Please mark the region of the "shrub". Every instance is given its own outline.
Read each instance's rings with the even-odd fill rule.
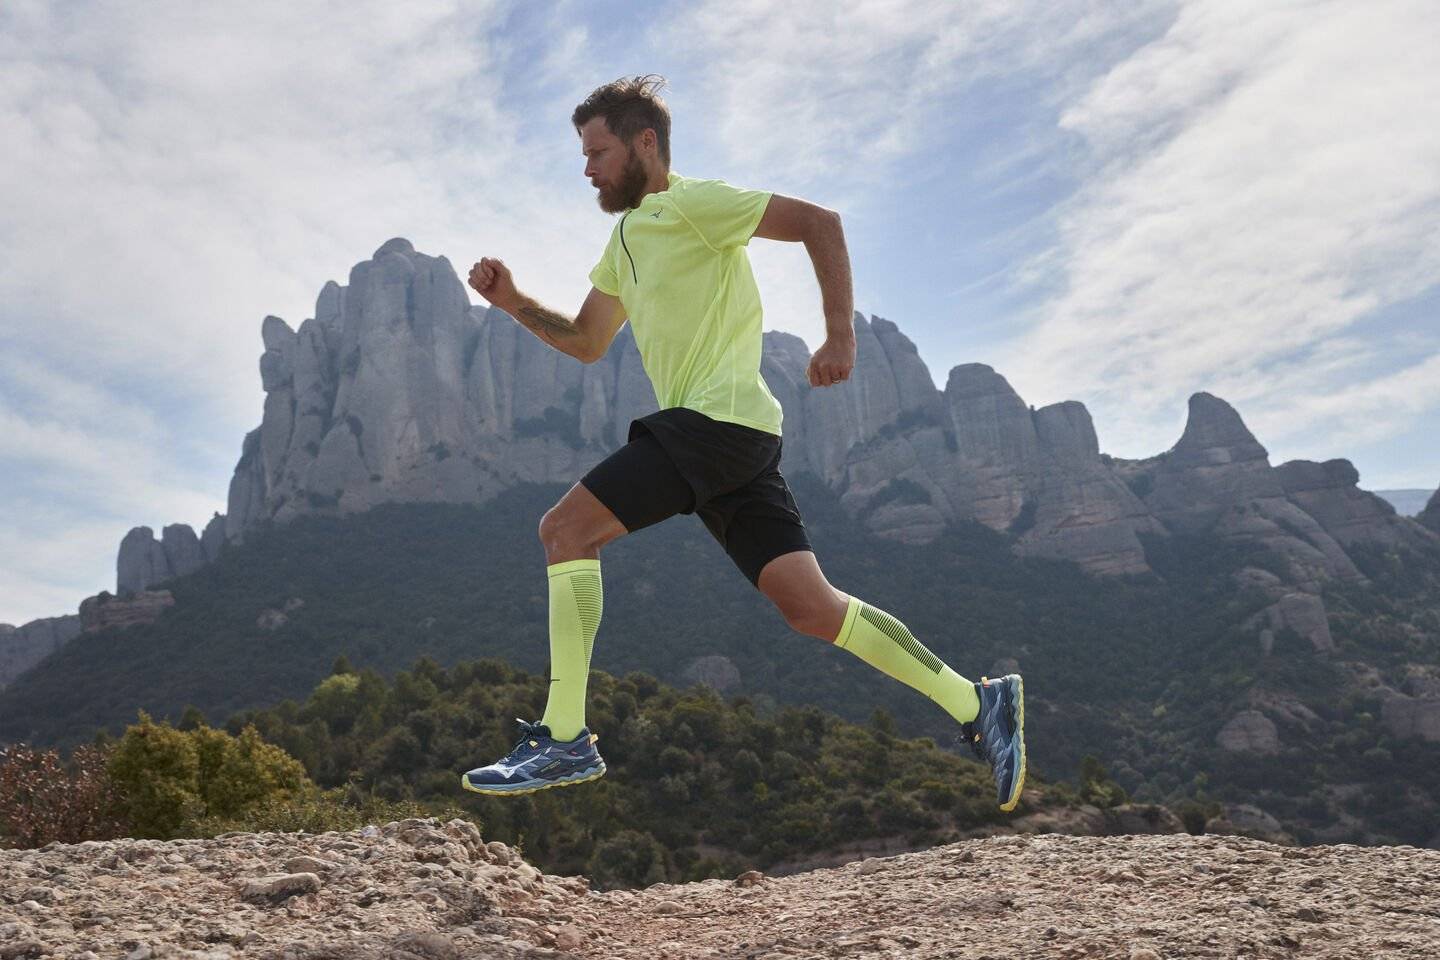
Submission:
[[[39,752],[22,743],[0,750],[0,834],[16,847],[33,848],[52,842],[75,843],[87,839],[107,839],[122,835],[122,826],[115,814],[117,793],[105,770],[107,751],[103,747],[83,746],[74,749],[68,764],[62,764],[57,751]]]

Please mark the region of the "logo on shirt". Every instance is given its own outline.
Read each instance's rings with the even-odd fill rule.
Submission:
[[[658,220],[663,212],[663,208],[657,210],[651,214],[652,219],[656,219]]]

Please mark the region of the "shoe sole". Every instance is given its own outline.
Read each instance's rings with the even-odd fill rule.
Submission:
[[[560,779],[545,781],[535,781],[513,785],[491,785],[480,787],[472,785],[468,779],[468,774],[462,776],[462,786],[465,790],[485,795],[506,796],[532,793],[555,787],[571,786],[599,779],[606,773],[607,768],[602,760],[597,768],[590,768]]]
[[[1019,769],[1010,796],[1006,802],[999,806],[1002,811],[1013,811],[1017,805],[1024,785],[1026,770],[1026,756],[1024,738],[1024,712],[1023,679],[1019,674],[1015,674],[1016,731],[1011,741],[1012,751],[1017,752],[1019,757]]]

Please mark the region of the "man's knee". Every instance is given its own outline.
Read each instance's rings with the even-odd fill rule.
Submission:
[[[583,502],[576,503],[571,495],[551,507],[542,517],[538,529],[538,536],[551,562],[583,556],[594,556],[600,547],[625,533],[624,527],[605,510],[587,509]]]
[[[790,627],[797,632],[829,641],[833,641],[840,625],[836,621],[844,622],[844,605],[834,597],[817,592],[801,596],[794,595],[773,599],[778,609]]]
[[[541,518],[538,529],[538,536],[547,553],[561,550],[572,549],[584,550],[593,546],[586,535],[582,524],[577,522],[578,517],[562,503],[558,503],[547,511]]]

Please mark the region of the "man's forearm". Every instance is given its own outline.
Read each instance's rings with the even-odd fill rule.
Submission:
[[[580,331],[576,327],[573,320],[543,306],[532,298],[519,294],[513,302],[502,307],[509,314],[543,341],[560,351],[580,359],[584,351],[584,341]]]
[[[825,217],[804,242],[814,266],[822,295],[822,307],[826,323],[827,337],[840,340],[854,340],[854,326],[853,287],[849,257],[839,216]]]

